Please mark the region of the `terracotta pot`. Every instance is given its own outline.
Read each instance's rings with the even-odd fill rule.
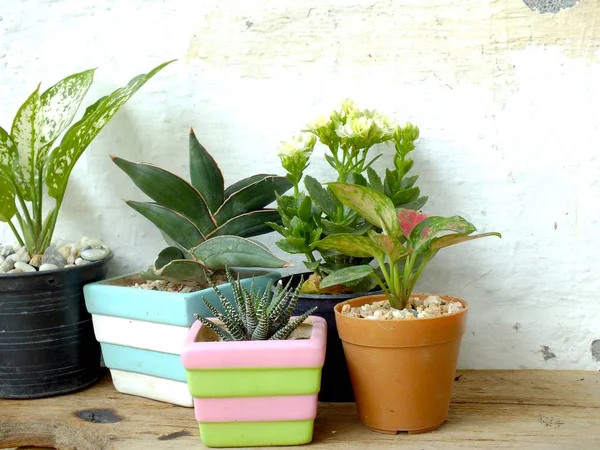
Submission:
[[[364,425],[376,431],[394,434],[400,431],[415,433],[431,431],[446,421],[462,336],[465,330],[468,311],[468,306],[464,300],[453,297],[440,295],[445,301],[458,300],[466,308],[461,312],[434,318],[389,321],[377,320],[367,320],[341,315],[341,309],[346,303],[354,307],[386,299],[384,295],[374,295],[346,301],[335,305],[336,326],[343,345],[360,419]],[[430,294],[413,294],[413,296],[425,297]]]

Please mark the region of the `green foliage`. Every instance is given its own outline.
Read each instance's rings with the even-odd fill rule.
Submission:
[[[195,314],[196,319],[213,331],[224,341],[275,340],[286,340],[294,330],[300,326],[317,308],[313,308],[292,320],[292,316],[298,300],[300,285],[292,290],[290,286],[292,280],[284,287],[279,283],[272,293],[272,281],[268,283],[266,290],[262,294],[255,289],[254,282],[249,290],[245,289],[239,280],[234,280],[228,268],[226,272],[228,280],[232,287],[233,301],[224,296],[212,282],[211,286],[218,296],[221,306],[226,313],[222,313],[203,297],[203,302],[216,318],[223,322],[223,327],[202,316]]]
[[[9,132],[0,127],[0,221],[8,223],[18,242],[26,247],[30,254],[41,254],[50,245],[71,172],[80,157],[104,127],[127,101],[148,81],[172,61],[161,64],[146,74],[136,76],[128,84],[101,98],[86,109],[81,119],[71,125],[93,81],[95,68],[68,76],[41,93],[39,84],[17,112]],[[46,187],[48,195],[55,200],[55,205],[45,212],[43,202]],[[58,145],[53,145],[62,134],[62,139]],[[15,217],[20,231],[12,221]]]
[[[333,111],[329,117],[322,117],[309,124],[306,131],[327,147],[326,160],[337,173],[337,182],[349,186],[369,187],[376,192],[368,194],[373,198],[360,199],[367,203],[384,198],[395,208],[420,209],[425,205],[428,197],[420,196],[420,190],[416,185],[418,175],[407,176],[414,163],[409,154],[415,147],[414,141],[419,137],[419,129],[410,123],[402,126],[373,110],[360,110],[350,101],[345,101],[338,110]],[[339,198],[343,193],[333,191],[333,184],[326,187],[312,176],[304,175],[315,144],[314,139],[296,137],[281,145],[279,152],[283,167],[288,171],[287,178],[294,183],[294,195],[279,196],[277,203],[282,225],[269,224],[284,238],[275,243],[279,248],[288,253],[306,255],[305,266],[321,278],[341,268],[366,265],[372,261],[373,257],[350,255],[332,247],[316,246],[318,240],[340,234],[363,236],[371,229],[383,229],[389,233],[400,234],[395,216],[382,218],[382,211],[375,211],[373,215],[362,215],[344,205]],[[383,180],[371,166],[381,155],[370,158],[370,151],[375,145],[383,143],[394,146],[393,169],[387,169]],[[356,291],[373,288],[373,283],[344,283],[345,287]],[[300,192],[301,179],[306,192]],[[295,165],[290,161],[301,161]]]
[[[212,272],[223,269],[227,266],[281,268],[289,265],[260,244],[247,238],[263,234],[272,230],[267,222],[277,226],[282,223],[278,210],[265,207],[293,186],[285,177],[267,174],[257,174],[236,182],[225,190],[223,175],[215,161],[191,130],[189,138],[189,166],[191,183],[164,169],[148,163],[135,163],[114,156],[112,161],[153,201],[149,202],[127,201],[126,203],[156,226],[170,246],[162,251],[151,268],[143,273],[143,277],[149,279],[163,279],[183,283],[205,283]]]
[[[336,196],[345,206],[354,210],[367,220],[374,222],[381,220],[380,227],[384,232],[369,230],[366,237],[346,233],[326,237],[315,244],[318,248],[326,250],[334,249],[348,255],[369,255],[378,262],[380,275],[369,265],[344,268],[332,273],[322,280],[321,286],[325,288],[343,282],[348,282],[371,278],[379,284],[394,308],[403,309],[409,299],[415,285],[429,261],[435,256],[440,249],[463,242],[490,236],[502,237],[500,233],[492,232],[475,235],[476,227],[460,216],[446,217],[430,216],[403,208],[396,210],[390,200],[372,188],[339,183],[335,183],[330,186]],[[388,221],[392,216],[396,223],[395,227]],[[451,233],[439,236],[440,233]]]

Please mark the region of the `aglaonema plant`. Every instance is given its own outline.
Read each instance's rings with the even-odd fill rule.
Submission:
[[[117,157],[112,157],[114,162],[152,202],[126,201],[128,205],[155,225],[160,231],[169,246],[161,251],[150,269],[141,273],[144,279],[159,279],[188,284],[204,284],[210,282],[210,277],[214,272],[223,270],[226,266],[247,267],[281,268],[291,265],[274,255],[265,245],[248,238],[268,233],[271,229],[267,223],[281,223],[278,211],[267,207],[275,198],[290,189],[293,185],[285,177],[269,174],[257,174],[243,179],[225,188],[223,175],[216,162],[191,130],[189,137],[189,169],[191,183],[164,169],[150,163],[136,163]]]
[[[7,223],[19,244],[26,247],[30,255],[42,254],[51,243],[60,210],[63,203],[70,175],[80,157],[103,128],[129,99],[148,81],[172,61],[168,61],[158,66],[146,74],[136,76],[128,84],[101,98],[87,108],[80,120],[71,124],[92,83],[96,68],[70,75],[41,93],[39,85],[21,106],[16,114],[9,132],[0,126],[0,221]],[[46,212],[43,203],[45,193],[55,201]],[[60,144],[54,145],[62,134]]]
[[[362,265],[341,269],[330,274],[321,283],[326,286],[370,277],[380,286],[393,308],[404,309],[416,284],[427,265],[440,249],[468,241],[490,236],[502,237],[500,233],[496,232],[473,234],[476,230],[475,226],[460,216],[445,217],[425,215],[416,211],[402,208],[396,210],[392,201],[386,195],[371,188],[343,183],[332,183],[328,186],[341,203],[355,211],[381,231],[369,230],[364,237],[345,233],[328,236],[316,243],[317,247],[324,250],[335,250],[347,255],[359,257],[371,257],[376,260],[381,277],[371,265]]]

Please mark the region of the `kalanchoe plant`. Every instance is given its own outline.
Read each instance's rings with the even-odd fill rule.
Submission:
[[[348,281],[336,286],[320,284],[320,280],[328,274],[342,268],[368,264],[373,258],[344,254],[333,249],[316,249],[316,243],[324,237],[344,233],[363,235],[376,225],[364,220],[359,214],[342,204],[331,191],[314,178],[303,173],[307,168],[317,140],[328,148],[324,157],[337,174],[337,181],[371,188],[388,196],[396,207],[419,210],[426,202],[428,197],[422,197],[416,183],[419,175],[407,176],[414,162],[408,155],[415,147],[414,142],[419,136],[418,128],[409,123],[401,127],[389,118],[375,111],[358,109],[352,101],[347,100],[327,117],[318,118],[310,124],[304,134],[293,138],[280,146],[279,155],[287,177],[294,187],[294,194],[278,197],[278,209],[284,225],[272,224],[270,225],[285,238],[275,244],[286,252],[293,254],[305,254],[305,266],[314,273],[303,286],[302,293],[314,293],[367,291],[374,286],[373,280],[368,278],[355,282]],[[371,166],[382,154],[369,159],[369,152],[374,145],[383,143],[392,144],[395,151],[393,169],[387,169],[383,180]],[[303,177],[306,194],[299,189]]]
[[[42,254],[51,243],[60,209],[62,205],[70,175],[79,158],[102,129],[128,100],[149,80],[172,61],[161,64],[146,74],[136,76],[128,84],[101,98],[88,107],[80,120],[71,124],[92,83],[96,68],[70,75],[41,93],[39,84],[17,112],[9,132],[0,127],[0,221],[7,223],[19,244],[26,247],[31,255]],[[55,203],[45,211],[43,201],[46,192]],[[54,146],[61,134],[60,144]]]
[[[347,233],[328,236],[317,243],[317,247],[324,250],[335,250],[347,255],[359,257],[371,257],[376,260],[382,275],[380,277],[371,265],[363,265],[341,269],[332,273],[322,281],[322,285],[326,286],[368,278],[374,279],[384,292],[392,307],[404,310],[415,285],[426,266],[441,248],[488,236],[502,237],[500,233],[492,232],[473,235],[477,228],[460,216],[445,217],[433,216],[428,217],[424,214],[402,208],[396,210],[392,201],[385,195],[371,188],[343,183],[331,183],[329,187],[340,201],[346,206],[354,210],[380,231],[369,230],[366,236],[360,236]]]
[[[161,279],[188,284],[205,284],[213,271],[223,270],[226,266],[280,268],[290,264],[278,258],[262,244],[247,238],[270,232],[272,228],[264,222],[280,224],[281,220],[276,209],[265,207],[293,186],[285,177],[267,174],[259,174],[248,177],[225,188],[223,175],[215,161],[191,130],[189,137],[189,166],[191,183],[164,169],[148,163],[134,163],[118,157],[112,157],[116,165],[125,172],[138,188],[151,198],[153,202],[126,201],[129,206],[152,222],[161,232],[169,246],[160,253],[151,269],[141,275],[147,279]]]
[[[233,297],[233,302],[223,295],[215,285],[211,284],[219,299],[225,314],[221,313],[218,309],[203,297],[203,301],[207,307],[224,326],[219,325],[202,316],[195,314],[196,319],[213,331],[224,341],[275,340],[284,340],[288,338],[317,308],[313,308],[292,320],[292,316],[298,300],[300,286],[292,290],[289,282],[285,287],[280,283],[272,290],[271,280],[262,295],[252,284],[250,290],[245,289],[239,280],[234,280],[229,270],[225,271],[232,287]]]

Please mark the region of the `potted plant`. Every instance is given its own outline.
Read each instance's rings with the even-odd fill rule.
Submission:
[[[318,315],[325,318],[328,324],[328,358],[324,365],[320,401],[333,402],[353,401],[352,389],[341,344],[337,336],[333,308],[339,302],[377,291],[376,283],[370,278],[324,286],[320,281],[334,271],[347,267],[363,266],[373,261],[372,256],[349,256],[333,249],[319,249],[314,245],[324,237],[344,233],[350,233],[361,236],[377,226],[372,224],[337,200],[330,190],[306,173],[317,140],[326,147],[325,159],[336,173],[336,181],[380,189],[391,199],[395,207],[419,210],[426,202],[428,197],[420,196],[420,189],[416,185],[418,175],[408,175],[414,163],[410,154],[419,135],[418,128],[409,123],[403,126],[374,110],[360,109],[351,100],[346,100],[328,116],[318,118],[308,125],[305,133],[282,143],[279,149],[279,156],[287,177],[294,187],[293,194],[281,196],[276,200],[283,225],[272,224],[273,228],[284,237],[275,244],[286,253],[304,255],[307,272],[287,276],[296,284],[302,275],[305,281],[301,287],[298,308],[305,309],[319,304]],[[374,146],[383,143],[394,147],[393,168],[387,168],[383,180],[371,166],[382,155],[372,156]],[[299,188],[304,184],[305,192]]]
[[[338,332],[343,344],[360,418],[363,424],[374,430],[389,433],[404,431],[411,433],[423,432],[439,427],[446,419],[461,341],[466,325],[468,306],[465,300],[446,295],[412,294],[415,285],[427,265],[440,249],[460,243],[488,236],[502,236],[495,232],[474,234],[476,227],[460,216],[446,217],[431,216],[405,209],[395,209],[392,201],[382,192],[367,187],[334,182],[328,186],[341,203],[355,211],[382,231],[370,230],[366,236],[343,234],[328,236],[316,244],[321,250],[334,249],[348,255],[372,256],[378,263],[380,276],[371,265],[348,267],[332,273],[322,280],[322,285],[333,285],[343,282],[371,278],[382,288],[383,294],[366,296],[340,303],[334,307]]]
[[[314,420],[316,416],[321,373],[326,351],[326,324],[323,318],[311,315],[316,308],[311,309],[296,317],[292,317],[298,299],[299,285],[293,288],[289,281],[285,286],[279,282],[274,290],[266,289],[262,294],[254,288],[246,289],[241,283],[231,280],[232,290],[228,297],[215,289],[220,301],[220,310],[204,299],[205,305],[216,316],[211,320],[199,314],[186,339],[181,357],[187,376],[189,389],[194,398],[195,417],[198,422],[202,441],[207,447],[239,447],[307,444],[312,440]]]
[[[101,98],[87,108],[79,121],[72,123],[93,81],[95,68],[68,76],[42,92],[39,85],[18,110],[9,132],[0,127],[0,221],[8,224],[18,242],[14,245],[0,245],[0,296],[2,303],[0,314],[0,398],[36,398],[66,393],[92,385],[100,375],[100,348],[94,339],[91,319],[84,306],[82,290],[83,284],[104,278],[112,252],[99,241],[85,238],[80,242],[60,243],[52,240],[70,176],[79,158],[114,115],[144,84],[171,62],[165,62],[147,73],[133,78],[128,84]]]
[[[194,320],[193,312],[211,313],[203,307],[202,297],[214,298],[211,284],[217,285],[225,294],[232,290],[223,272],[226,266],[232,266],[244,287],[253,284],[262,293],[268,282],[280,279],[280,273],[272,269],[285,267],[290,264],[277,257],[261,243],[250,239],[271,230],[264,221],[279,221],[278,211],[264,207],[290,188],[292,184],[283,177],[267,174],[252,175],[225,188],[222,173],[213,158],[201,144],[192,130],[189,137],[189,159],[191,184],[174,174],[152,164],[131,162],[114,156],[113,161],[152,202],[126,201],[128,205],[155,225],[160,231],[169,245],[159,253],[152,267],[140,273],[127,274],[87,285],[84,290],[87,309],[92,315],[96,338],[101,344],[105,364],[110,369],[114,386],[121,392],[190,407],[193,403],[186,384],[185,373],[179,357],[183,341]]]

